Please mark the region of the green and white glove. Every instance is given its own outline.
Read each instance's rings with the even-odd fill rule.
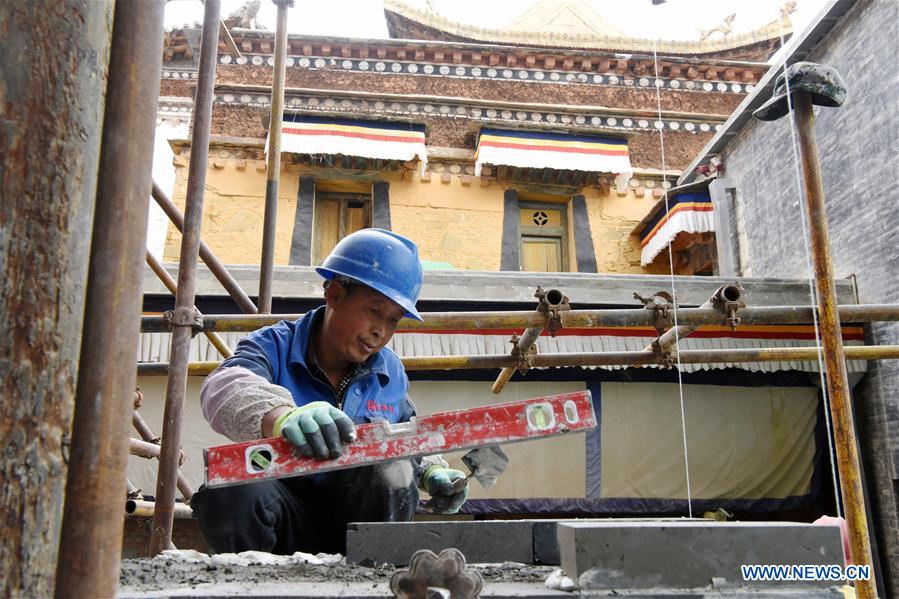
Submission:
[[[453,514],[457,513],[466,500],[469,492],[467,475],[462,471],[448,468],[440,464],[434,464],[426,469],[421,479],[420,488],[429,494],[432,498],[424,505],[434,513],[443,514]]]
[[[294,445],[303,456],[316,458],[322,460],[339,458],[342,453],[342,442],[350,442],[356,439],[355,425],[345,413],[329,403],[322,401],[316,401],[290,410],[279,416],[273,425],[273,435],[284,437]]]

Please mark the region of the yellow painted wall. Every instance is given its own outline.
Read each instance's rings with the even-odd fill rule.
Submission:
[[[423,260],[446,262],[461,270],[499,271],[501,257],[504,185],[493,182],[483,186],[477,177],[454,174],[427,173],[423,176],[409,171],[402,173],[384,173],[382,180],[390,182],[391,222],[395,231],[417,242]],[[213,149],[207,173],[202,238],[225,264],[258,264],[261,253],[266,175],[263,160],[240,160]],[[636,273],[659,272],[668,266],[657,261],[648,269],[641,269],[639,239],[630,233],[655,202],[652,198],[637,197],[633,189],[621,197],[614,189],[603,195],[598,188],[585,188],[584,192],[598,269],[602,273]],[[282,169],[276,232],[275,264],[288,265],[296,208],[296,198],[300,175],[312,173],[305,167],[290,165]],[[183,210],[187,179],[187,158],[178,155],[173,199]],[[170,225],[164,257],[166,261],[178,261],[180,234]],[[577,270],[570,201],[567,207],[569,228],[569,265],[572,272]],[[341,188],[340,180],[323,181],[319,170],[316,175],[322,187]],[[369,183],[354,183],[363,190]]]
[[[457,269],[499,271],[501,256],[504,189],[497,185],[482,187],[476,181],[464,186],[459,177],[453,176],[447,184],[438,176],[426,181],[415,175],[411,181],[392,182],[390,187],[391,221],[393,230],[414,240],[419,246],[422,259],[450,263]]]
[[[656,199],[639,197],[633,189],[629,189],[626,195],[621,196],[613,189],[605,195],[595,188],[584,190],[597,264],[597,268],[600,273],[655,274],[661,271],[645,269],[640,266],[640,256],[641,250],[638,237],[631,233],[655,203]]]
[[[263,161],[214,158],[212,153],[206,179],[201,237],[224,264],[259,264],[262,247],[266,178]],[[299,178],[297,173],[285,168],[281,174],[278,196],[278,211],[274,258],[276,264],[288,264],[296,208],[296,200]],[[183,212],[186,197],[187,175],[186,159],[176,161],[176,178],[173,200]],[[179,261],[181,236],[170,224],[164,256],[165,261]],[[237,168],[240,163],[246,165],[241,169]],[[218,169],[213,163],[223,166]],[[260,172],[258,165],[264,167]]]

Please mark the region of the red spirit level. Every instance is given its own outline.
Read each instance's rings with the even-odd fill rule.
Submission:
[[[312,474],[483,446],[512,443],[575,432],[587,432],[597,425],[589,390],[412,418],[409,422],[396,424],[376,422],[356,426],[357,440],[344,446],[344,453],[337,459],[324,461],[295,455],[289,442],[281,437],[207,448],[204,453],[207,487],[219,487],[269,479]]]

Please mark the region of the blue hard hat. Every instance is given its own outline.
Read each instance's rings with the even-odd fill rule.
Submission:
[[[393,232],[376,228],[369,228],[357,231],[343,238],[316,270],[323,278],[330,280],[337,276],[348,277],[378,291],[405,309],[405,317],[423,321],[415,306],[422,285],[423,271],[416,244],[410,240]]]

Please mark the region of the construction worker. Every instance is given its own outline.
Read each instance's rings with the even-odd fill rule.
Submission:
[[[201,389],[202,411],[214,430],[237,442],[276,436],[284,436],[301,454],[323,460],[340,457],[344,444],[355,440],[355,424],[381,420],[393,423],[408,421],[416,411],[407,394],[409,383],[399,358],[386,346],[402,317],[422,320],[415,307],[422,282],[422,268],[415,243],[399,235],[382,229],[362,229],[342,239],[316,271],[325,279],[325,304],[295,321],[284,321],[252,333],[238,344],[234,355],[207,377]],[[422,489],[432,496],[431,508],[440,513],[456,513],[466,498],[469,490],[453,491],[453,482],[465,476],[463,472],[449,468],[439,457],[431,461],[404,460],[303,477],[296,477],[214,489],[202,487],[190,501],[206,541],[215,552],[265,551],[278,554],[309,552],[345,553],[346,523],[357,521],[411,521]]]

